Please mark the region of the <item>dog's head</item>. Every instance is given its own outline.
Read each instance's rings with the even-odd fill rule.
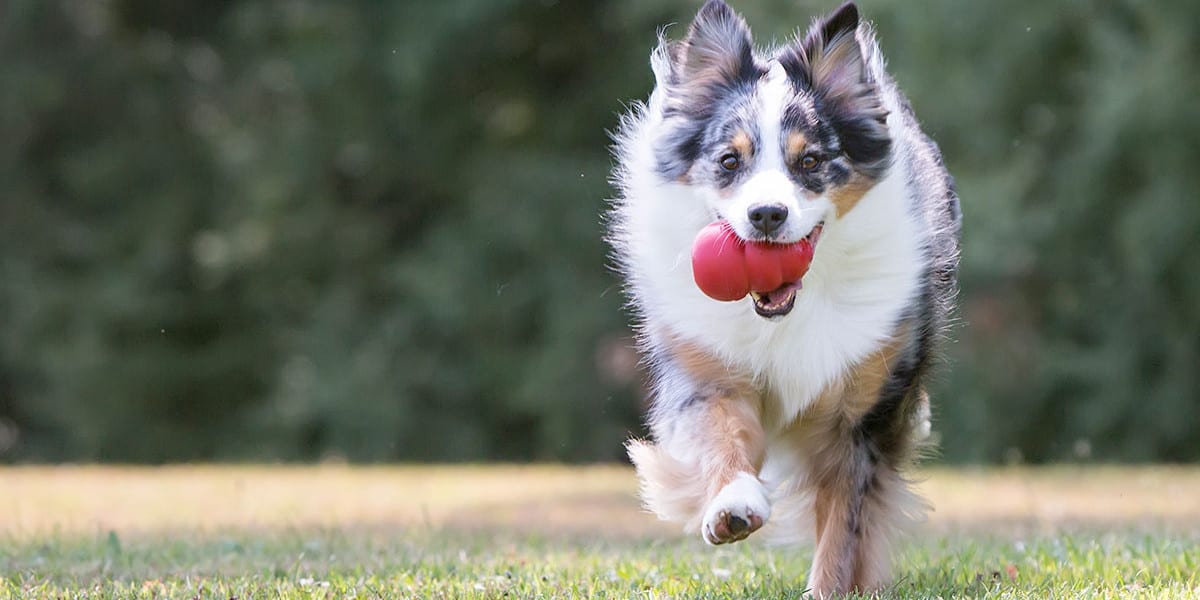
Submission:
[[[704,198],[714,219],[725,219],[744,240],[789,243],[808,237],[815,244],[827,221],[843,217],[882,176],[891,164],[892,144],[880,95],[857,37],[859,18],[855,4],[847,3],[826,18],[816,20],[808,32],[766,57],[756,52],[748,25],[721,0],[709,0],[698,13],[683,41],[663,43],[655,67],[663,103],[663,126],[654,144],[659,175],[692,187]],[[778,316],[791,311],[799,285],[786,285],[777,291],[753,295],[757,311],[764,316]]]

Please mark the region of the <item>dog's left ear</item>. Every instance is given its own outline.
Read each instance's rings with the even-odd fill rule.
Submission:
[[[854,2],[847,2],[827,17],[815,21],[803,38],[799,39],[781,54],[779,60],[796,87],[810,92],[841,136],[845,152],[853,160],[861,164],[884,160],[890,149],[885,123],[888,112],[882,105],[877,86],[869,72],[857,35],[860,23],[858,10]]]

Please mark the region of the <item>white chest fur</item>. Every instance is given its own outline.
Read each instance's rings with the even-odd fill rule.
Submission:
[[[809,406],[828,385],[888,339],[904,309],[913,302],[918,291],[922,260],[922,233],[912,214],[901,161],[842,218],[828,221],[792,313],[772,321],[756,315],[750,300],[719,302],[702,295],[691,279],[690,245],[697,232],[711,220],[711,215],[687,187],[675,183],[648,187],[633,185],[622,208],[624,243],[637,302],[649,322],[752,372],[780,398],[779,412],[785,425]]]

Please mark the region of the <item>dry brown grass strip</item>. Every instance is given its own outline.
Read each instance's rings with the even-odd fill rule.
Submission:
[[[0,533],[19,538],[53,532],[68,534],[115,530],[129,533],[240,528],[388,526],[446,528],[503,528],[518,532],[620,536],[673,535],[678,529],[641,512],[635,497],[636,483],[631,469],[621,466],[427,466],[361,467],[322,465],[318,466],[16,467],[0,469]],[[968,470],[933,469],[924,472],[919,488],[936,506],[930,525],[934,531],[986,528],[997,532],[1055,530],[1065,527],[1119,527],[1200,530],[1200,467],[1059,467]]]

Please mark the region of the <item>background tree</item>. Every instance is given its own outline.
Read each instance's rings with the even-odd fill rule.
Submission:
[[[480,0],[387,3],[287,1],[162,3],[145,0],[13,0],[0,7],[0,367],[0,458],[11,461],[307,460],[336,455],[357,460],[613,460],[622,457],[621,440],[639,429],[640,396],[618,280],[608,270],[601,215],[609,195],[607,137],[626,101],[646,96],[652,83],[646,58],[659,24],[689,20],[695,2]],[[1200,276],[1200,207],[1195,201],[1200,134],[1199,7],[1194,2],[929,3],[862,2],[877,27],[894,71],[958,177],[966,217],[961,318],[935,398],[946,460],[1193,460],[1200,456]],[[735,1],[762,39],[782,39],[830,4],[777,0]]]

